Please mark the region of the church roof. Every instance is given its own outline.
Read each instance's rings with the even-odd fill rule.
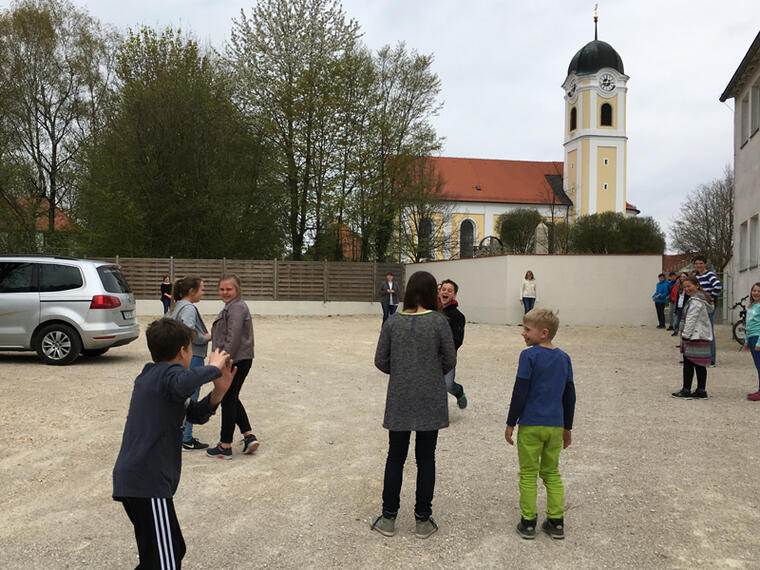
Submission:
[[[622,60],[619,55],[611,45],[605,42],[595,39],[587,44],[574,55],[568,67],[568,75],[573,74],[580,75],[591,74],[596,72],[605,67],[617,70],[619,73],[624,74],[624,68]]]
[[[541,204],[572,204],[561,190],[561,181],[563,170],[563,162],[547,162],[441,157],[430,157],[433,165],[442,178],[444,183],[441,189],[441,196],[444,200],[500,203]],[[560,196],[555,190],[557,178],[560,182]]]

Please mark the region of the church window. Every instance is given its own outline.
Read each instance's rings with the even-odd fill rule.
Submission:
[[[608,184],[606,183],[603,184],[603,189],[606,190],[608,189]]]
[[[570,131],[572,131],[576,130],[577,126],[577,109],[578,108],[574,107],[571,109],[570,116]]]
[[[608,165],[609,161],[606,157],[604,160],[604,165]]]
[[[434,227],[432,219],[428,217],[425,217],[420,220],[418,228],[418,259],[433,259],[433,249]]]
[[[472,258],[474,255],[474,226],[471,220],[464,220],[460,227],[460,258]]]
[[[604,103],[601,107],[601,126],[613,126],[612,117],[612,106],[608,103]]]

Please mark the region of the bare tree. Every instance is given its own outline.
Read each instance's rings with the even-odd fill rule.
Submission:
[[[110,92],[112,84],[113,56],[117,35],[66,0],[21,0],[14,3],[11,9],[0,14],[0,115],[8,141],[7,159],[17,171],[25,173],[25,187],[32,188],[26,198],[46,209],[49,233],[55,231],[55,208],[73,205],[78,177],[78,155],[82,145],[88,141],[102,118],[101,112]],[[17,201],[16,188],[0,188],[7,203]]]
[[[671,247],[681,252],[699,252],[705,255],[715,268],[723,269],[732,256],[733,240],[734,172],[728,164],[724,170],[723,177],[699,186],[691,192],[681,206],[680,215],[673,223],[670,229],[671,237]]]

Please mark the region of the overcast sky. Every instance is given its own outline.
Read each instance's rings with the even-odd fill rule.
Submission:
[[[441,78],[443,109],[434,122],[440,136],[446,137],[443,156],[520,160],[563,161],[564,83],[569,62],[577,50],[593,39],[593,0],[344,0],[344,12],[360,24],[366,45],[374,50],[401,41],[420,53],[435,55],[433,70]],[[628,80],[628,201],[659,222],[666,233],[688,191],[721,176],[725,164],[733,163],[733,99],[724,104],[717,101],[760,29],[760,0],[599,0],[599,39],[610,43],[622,57]],[[255,4],[250,0],[72,0],[101,20],[123,29],[144,24],[155,27],[178,26],[203,42],[222,49],[229,35],[232,20]]]

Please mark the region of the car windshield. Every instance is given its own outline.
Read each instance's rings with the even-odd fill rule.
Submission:
[[[106,291],[113,293],[130,293],[131,291],[127,281],[121,271],[116,266],[99,266],[97,270]]]

